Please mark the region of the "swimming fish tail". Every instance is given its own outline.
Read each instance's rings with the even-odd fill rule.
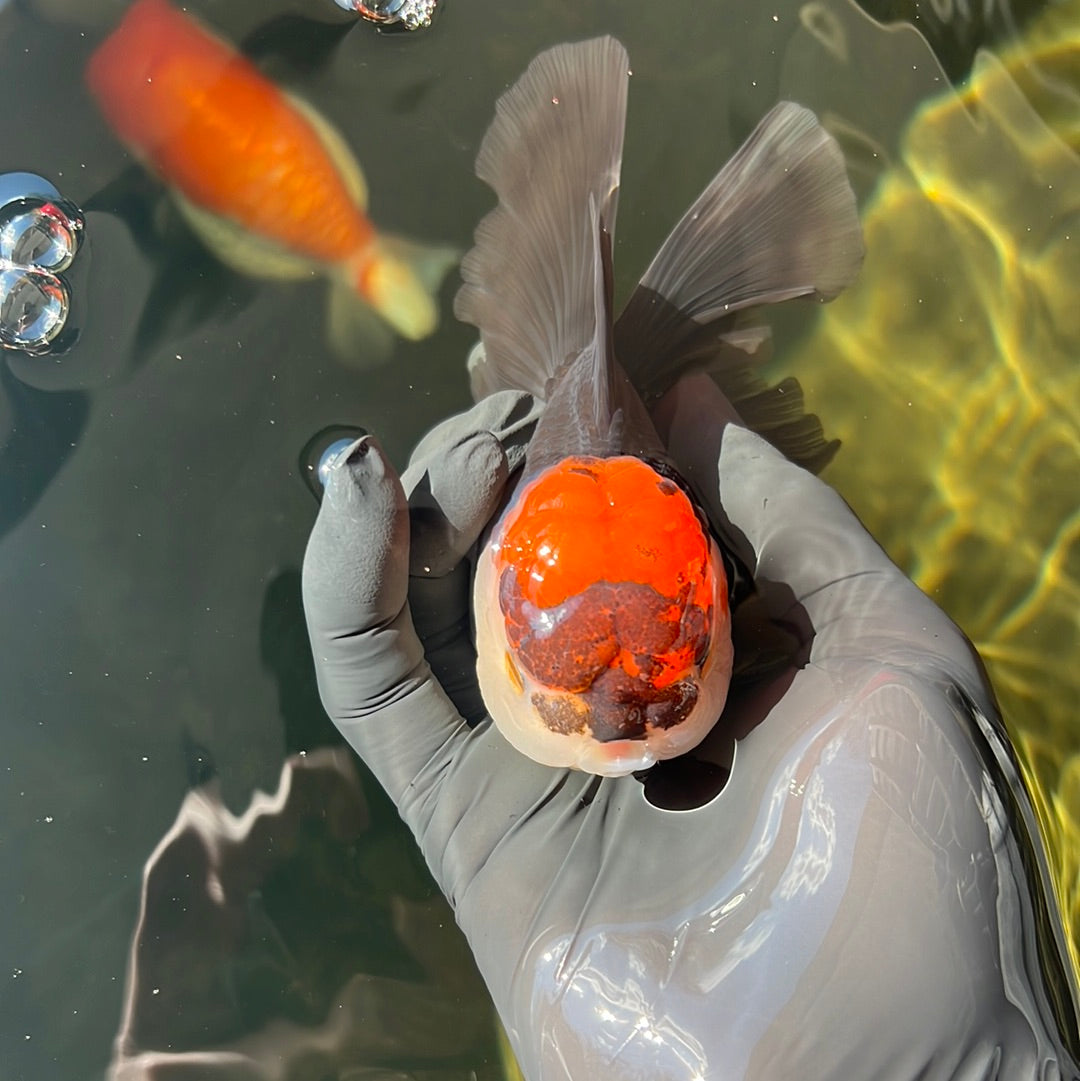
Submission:
[[[455,315],[479,328],[483,345],[483,374],[477,383],[487,391],[516,387],[547,399],[551,381],[570,362],[587,355],[585,366],[611,363],[609,281],[605,281],[604,247],[610,247],[615,227],[629,71],[628,54],[614,38],[604,37],[580,43],[559,45],[539,55],[497,104],[496,116],[481,145],[475,170],[497,193],[500,203],[477,226],[475,245],[462,262],[463,285],[455,301]],[[610,377],[594,387],[601,397],[610,390]],[[594,414],[611,408],[596,399]]]
[[[758,392],[765,384],[746,376],[747,365],[767,347],[768,330],[754,324],[750,309],[802,296],[831,300],[853,280],[863,259],[863,242],[856,204],[839,147],[809,110],[786,101],[774,107],[683,216],[654,258],[614,328],[618,358],[647,401],[665,392],[687,369],[712,368],[723,386],[726,369],[732,389]]]
[[[459,252],[444,246],[431,246],[394,237],[381,236],[345,264],[344,274],[357,295],[373,307],[375,311],[401,335],[410,340],[418,340],[432,334],[438,322],[437,291],[448,270],[457,262]]]

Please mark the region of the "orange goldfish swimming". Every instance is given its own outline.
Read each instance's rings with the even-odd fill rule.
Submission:
[[[361,170],[338,132],[311,108],[279,89],[233,48],[165,0],[136,0],[113,32],[92,55],[86,70],[87,84],[115,134],[170,187],[180,209],[205,244],[222,261],[243,272],[262,277],[308,277],[314,272],[325,274],[338,289],[364,301],[405,338],[420,339],[434,331],[439,315],[432,292],[455,258],[449,249],[429,248],[380,236],[366,215],[366,187]]]
[[[456,314],[480,329],[481,346],[469,362],[476,397],[511,388],[528,391],[544,404],[516,485],[478,553],[473,597],[478,683],[492,720],[513,746],[543,764],[617,777],[694,749],[714,727],[724,707],[734,662],[728,579],[723,555],[689,484],[679,476],[647,409],[687,371],[706,369],[772,440],[788,425],[794,457],[819,464],[828,451],[786,384],[773,397],[751,370],[766,329],[743,318],[753,307],[801,296],[828,300],[851,282],[863,258],[861,228],[840,149],[806,108],[783,102],[772,110],[676,225],[617,320],[611,312],[612,257],[629,69],[626,50],[608,37],[542,52],[501,100],[477,158],[476,170],[501,199],[476,231],[476,245],[464,258]]]

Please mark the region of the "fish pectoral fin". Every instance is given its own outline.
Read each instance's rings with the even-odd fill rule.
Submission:
[[[659,384],[670,384],[687,365],[685,352],[699,352],[700,341],[693,341],[703,325],[714,324],[748,308],[803,296],[831,299],[852,282],[861,264],[864,248],[855,199],[838,145],[810,111],[788,101],[774,107],[688,210],[661,247],[615,326],[616,352],[635,384],[648,393]]]
[[[839,145],[810,111],[789,101],[774,107],[693,204],[664,243],[640,282],[701,323],[736,309],[812,294],[830,300],[854,280],[863,259],[864,247],[856,203]]]
[[[496,116],[483,141],[476,163],[477,175],[494,189],[500,202],[477,226],[474,246],[462,262],[463,285],[454,303],[457,317],[480,328],[485,353],[486,385],[523,389],[542,397],[548,381],[568,358],[579,356],[595,338],[595,290],[596,220],[607,237],[614,234],[629,72],[627,53],[614,38],[604,37],[580,43],[559,45],[539,55],[497,104]]]

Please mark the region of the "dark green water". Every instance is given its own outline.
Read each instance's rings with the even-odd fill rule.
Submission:
[[[37,361],[30,388],[5,365],[0,372],[0,479],[0,1036],[0,1075],[12,1081],[100,1078],[117,1031],[143,863],[174,820],[199,762],[216,770],[227,806],[239,813],[257,789],[273,790],[285,756],[336,741],[315,693],[299,599],[299,567],[316,506],[300,475],[298,452],[313,433],[331,423],[356,423],[375,431],[400,466],[421,432],[469,401],[463,362],[474,335],[449,314],[454,278],[442,291],[443,327],[423,344],[396,343],[390,362],[360,370],[339,363],[324,344],[324,285],[257,283],[221,269],[192,240],[99,117],[82,84],[82,66],[124,5],[54,0],[48,5],[9,3],[0,11],[0,169],[39,172],[90,213],[87,292],[94,298],[79,345],[62,359]],[[610,31],[623,39],[634,62],[615,263],[623,293],[685,207],[777,97],[820,78],[820,96],[863,93],[857,111],[896,131],[911,108],[911,86],[873,82],[881,58],[863,55],[847,68],[810,70],[798,4],[741,1],[685,3],[446,0],[432,31],[383,36],[362,23],[337,33],[331,0],[205,0],[193,9],[233,41],[247,41],[265,71],[315,105],[346,135],[368,175],[371,217],[384,229],[464,248],[492,196],[472,175],[472,161],[498,95],[539,50],[557,42]],[[308,858],[283,861],[254,893],[246,951],[229,969],[219,1040],[263,1023],[277,1011],[300,1024],[315,1024],[351,971],[422,985],[427,977],[393,926],[394,898],[422,901],[434,892],[393,810],[365,778],[371,824],[345,843],[312,834]],[[925,26],[953,76],[960,76],[977,43],[1008,32],[1005,16],[969,19],[943,3]],[[389,1049],[371,1062],[498,1076],[490,1029],[482,1024],[467,1045],[417,1062],[408,1048]],[[781,318],[781,343],[807,330],[812,310]],[[486,999],[466,974],[454,994],[486,1015]],[[177,1018],[176,1044],[198,1046],[185,1019]]]

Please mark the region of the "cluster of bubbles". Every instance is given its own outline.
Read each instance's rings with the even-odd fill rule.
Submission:
[[[344,9],[357,12],[363,18],[381,25],[394,26],[409,30],[426,28],[430,25],[438,0],[356,0],[335,0],[336,4]]]
[[[0,176],[0,346],[36,355],[62,348],[71,299],[69,287],[62,276],[74,260],[81,244],[85,222],[82,213],[43,178],[29,173],[9,173]]]

